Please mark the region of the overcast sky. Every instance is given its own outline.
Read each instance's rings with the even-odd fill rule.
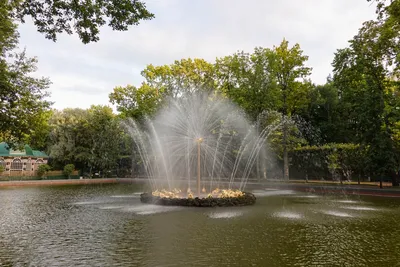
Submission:
[[[155,19],[143,22],[138,26],[133,26],[126,32],[114,32],[106,27],[102,29],[99,42],[86,45],[82,44],[76,35],[61,35],[56,43],[44,38],[29,21],[20,27],[20,46],[27,48],[28,55],[37,57],[39,61],[37,75],[49,77],[53,83],[50,90],[54,108],[77,107],[87,108],[94,104],[109,104],[108,95],[114,87],[128,84],[139,85],[142,80],[140,72],[148,64],[169,64],[178,59],[185,58],[203,58],[212,62],[217,57],[228,55],[240,50],[251,52],[256,46],[271,47],[278,44],[285,38],[292,44],[298,43],[309,57],[308,65],[313,67],[312,80],[316,83],[323,83],[330,72],[333,54],[337,49],[347,46],[347,41],[355,35],[362,22],[375,18],[375,7],[365,0],[203,0],[199,1],[189,0],[145,0],[149,10],[155,14]]]

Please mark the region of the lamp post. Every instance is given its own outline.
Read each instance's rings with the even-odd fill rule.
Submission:
[[[197,158],[198,156],[197,163],[197,194],[200,199],[201,187],[200,183],[201,175],[201,144],[203,140],[201,137],[196,140],[197,142],[197,155],[198,153]]]

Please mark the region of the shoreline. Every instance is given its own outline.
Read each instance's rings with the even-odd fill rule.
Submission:
[[[97,179],[70,179],[48,180],[35,180],[7,181],[1,181],[0,184],[0,188],[13,187],[20,187],[41,186],[46,186],[69,185],[75,185],[98,184],[111,184],[118,183],[118,182],[117,178],[99,178]]]
[[[336,194],[359,195],[387,197],[400,197],[400,188],[398,189],[390,187],[379,188],[369,184],[362,185],[348,184],[342,184],[344,185],[328,183],[324,184],[320,182],[316,182],[300,183],[296,180],[289,182],[272,181],[254,182],[248,182],[246,187],[254,189],[281,190],[291,190],[319,194]],[[124,184],[147,183],[148,179],[138,178],[96,178],[94,179],[73,179],[51,180],[42,180],[0,181],[0,189],[11,187],[22,187],[45,186],[79,185],[102,184]],[[204,181],[205,184],[208,184],[208,181]]]

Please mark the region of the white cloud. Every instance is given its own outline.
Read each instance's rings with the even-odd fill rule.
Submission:
[[[178,59],[189,57],[197,57],[212,61],[217,57],[228,55],[239,50],[252,51],[256,46],[271,47],[279,44],[284,37],[292,43],[299,43],[304,51],[309,57],[308,65],[314,68],[312,78],[316,83],[323,83],[330,72],[334,52],[339,48],[345,47],[362,23],[375,17],[375,8],[365,0],[304,0],[300,1],[286,0],[275,1],[269,0],[209,0],[197,1],[175,0],[147,0],[147,6],[157,16],[154,20],[144,22],[126,32],[114,32],[107,28],[102,29],[99,42],[87,45],[82,44],[76,35],[62,35],[56,43],[45,39],[43,35],[37,32],[32,23],[25,24],[20,28],[21,38],[21,46],[26,46],[29,55],[36,55],[40,61],[38,75],[50,77],[53,82],[51,89],[55,108],[76,107],[87,107],[93,104],[107,104],[109,94],[115,86],[130,84],[138,85],[143,80],[139,72],[148,64],[169,64]]]

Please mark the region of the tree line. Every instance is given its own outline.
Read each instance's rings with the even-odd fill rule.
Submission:
[[[140,160],[134,152],[132,143],[119,121],[130,118],[140,122],[146,117],[154,116],[170,97],[177,98],[200,91],[215,92],[220,97],[228,98],[242,108],[253,122],[265,126],[278,119],[282,125],[269,139],[281,167],[281,178],[339,178],[378,179],[388,178],[397,186],[400,166],[400,37],[400,1],[377,1],[377,15],[375,20],[364,22],[347,47],[338,49],[332,59],[333,72],[323,84],[314,84],[310,78],[313,69],[307,64],[308,57],[297,43],[293,44],[286,40],[271,48],[257,47],[251,52],[239,51],[233,54],[218,58],[213,62],[195,58],[181,59],[167,65],[157,66],[150,64],[141,73],[145,81],[138,86],[130,85],[115,87],[109,97],[110,103],[116,106],[118,114],[114,114],[110,108],[103,106],[94,106],[87,110],[79,109],[52,110],[49,102],[45,100],[50,83],[47,78],[37,79],[30,75],[35,69],[35,60],[26,58],[24,53],[11,55],[17,46],[18,36],[14,21],[35,12],[43,12],[43,16],[33,16],[39,31],[45,33],[46,37],[55,40],[58,33],[76,31],[84,43],[97,40],[98,27],[106,23],[98,17],[119,13],[108,13],[98,6],[92,10],[93,14],[83,14],[77,9],[77,17],[82,19],[81,23],[71,24],[71,1],[49,1],[49,6],[30,6],[33,1],[19,1],[19,7],[4,6],[1,10],[2,25],[8,25],[0,30],[0,43],[3,51],[0,72],[0,79],[7,93],[0,95],[0,135],[2,139],[17,143],[23,141],[48,152],[52,158],[54,169],[70,163],[89,172],[96,170],[108,171],[117,169],[132,170],[131,157],[140,167]],[[110,26],[118,30],[126,30],[127,26],[153,16],[140,1],[135,1],[139,6],[129,6],[141,10],[136,18],[110,20]],[[66,16],[65,20],[48,24],[42,22],[57,9]],[[119,1],[120,5],[111,6],[111,0],[105,7],[117,10],[129,2]]]

